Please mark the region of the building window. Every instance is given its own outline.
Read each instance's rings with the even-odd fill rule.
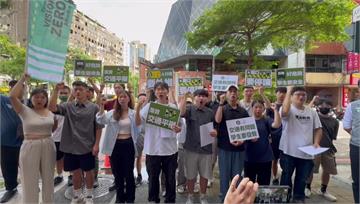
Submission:
[[[71,28],[70,31],[71,35],[73,32],[73,30]]]
[[[328,58],[324,58],[326,59],[322,59],[322,67],[325,68],[329,67],[329,62]]]
[[[85,26],[87,26],[87,22],[85,22]]]
[[[306,58],[306,67],[309,68],[315,67],[315,58]]]

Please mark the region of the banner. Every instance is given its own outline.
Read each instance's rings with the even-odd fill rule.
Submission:
[[[104,66],[103,75],[103,82],[106,83],[121,83],[125,84],[128,83],[129,73],[129,67],[127,66]]]
[[[99,60],[75,60],[75,67],[74,74],[75,76],[92,77],[99,77],[101,76],[101,72],[102,62]]]
[[[203,89],[203,78],[178,78],[178,96],[180,96],[184,95],[189,92],[192,93],[198,89]]]
[[[286,86],[304,86],[305,81],[304,76],[305,78],[305,73],[304,68],[287,68],[283,69],[277,69],[276,72],[277,87]]]
[[[244,118],[236,119],[226,121],[227,129],[230,141],[230,142],[239,141],[243,141],[258,138],[259,136],[255,120],[253,117],[248,117]]]
[[[35,1],[29,1],[28,32],[28,40],[26,61],[27,63],[25,68],[32,78],[56,83],[63,81],[64,71],[64,65],[66,59],[69,35],[75,6],[72,1],[64,0],[43,0],[41,1],[37,0]]]
[[[261,85],[265,87],[272,87],[272,71],[270,70],[245,70],[245,85],[248,86],[261,86]]]
[[[153,88],[157,81],[158,82],[163,82],[167,83],[169,87],[174,86],[173,81],[173,70],[171,69],[165,69],[159,70],[149,70],[147,76],[147,88]]]
[[[346,65],[346,69],[347,73],[351,74],[352,73],[358,73],[360,70],[360,55],[359,53],[349,52],[348,51]]]
[[[233,85],[233,84],[237,85],[238,83],[238,75],[213,75],[212,80],[212,90],[215,91],[226,91],[226,89],[229,85]]]
[[[176,125],[178,123],[180,115],[180,110],[175,108],[160,104],[151,102],[146,120],[146,124],[147,123],[163,128],[167,129],[172,130],[172,127]]]

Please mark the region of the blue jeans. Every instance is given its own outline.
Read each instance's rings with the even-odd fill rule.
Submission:
[[[350,144],[350,153],[351,169],[351,173],[353,181],[352,185],[353,191],[354,202],[357,203],[359,203],[359,178],[359,156],[360,152],[359,151],[360,147],[352,144]]]
[[[223,202],[229,187],[229,184],[233,177],[238,174],[241,176],[244,166],[244,161],[245,153],[244,151],[240,152],[235,152],[223,150],[224,149],[219,148],[218,161],[219,170],[220,178],[220,193],[221,201]]]
[[[286,185],[290,187],[293,191],[293,199],[296,200],[305,200],[305,195],[304,190],[305,192],[306,181],[308,177],[312,171],[314,165],[313,160],[309,160],[293,157],[285,154],[281,154],[280,159],[280,165],[282,169],[282,173],[281,178],[280,185]],[[293,188],[292,181],[292,176],[295,170],[296,170],[294,185],[294,187]]]

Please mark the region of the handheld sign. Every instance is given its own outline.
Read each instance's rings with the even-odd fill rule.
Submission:
[[[212,90],[215,91],[222,91],[224,92],[228,86],[228,85],[237,84],[238,84],[238,75],[213,75],[212,80]]]
[[[287,68],[285,69],[278,69],[276,72],[276,73],[277,86],[288,86],[292,85],[293,86],[303,86],[305,82],[304,76],[305,76],[304,68]]]
[[[203,89],[203,78],[178,78],[178,96],[180,96],[184,95],[189,92],[192,93],[198,89]]]
[[[172,127],[176,125],[178,123],[180,115],[180,111],[181,110],[157,103],[151,102],[150,105],[146,120],[146,124],[147,123],[163,128],[167,129],[172,130]]]
[[[75,6],[72,1],[65,0],[47,1],[41,0],[43,1],[29,1],[28,24],[27,48],[26,57],[26,66],[25,68],[28,74],[30,74],[32,78],[57,83],[62,81],[64,76],[64,68],[67,52],[68,42]]]
[[[272,71],[270,70],[246,70],[245,73],[245,82],[246,86],[261,86],[261,85],[265,87],[272,87]]]
[[[74,74],[75,76],[94,77],[99,77],[101,76],[101,72],[102,62],[99,60],[75,60],[75,67]]]
[[[106,83],[128,83],[129,73],[129,67],[127,66],[104,66],[103,75],[103,82]]]
[[[159,69],[155,70],[149,70],[147,76],[147,88],[153,88],[156,83],[160,81],[168,84],[168,86],[173,86],[173,70],[171,69],[165,69],[160,70]]]
[[[260,136],[259,135],[254,117],[248,117],[244,118],[236,119],[226,121],[227,128],[230,141],[230,142],[239,141],[243,141],[257,138]]]

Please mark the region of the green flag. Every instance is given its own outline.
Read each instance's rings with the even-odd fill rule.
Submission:
[[[64,67],[67,51],[69,35],[75,6],[71,0],[31,0],[29,3],[28,36],[27,59],[27,72],[34,78],[46,81],[57,82],[62,81],[63,77]]]

